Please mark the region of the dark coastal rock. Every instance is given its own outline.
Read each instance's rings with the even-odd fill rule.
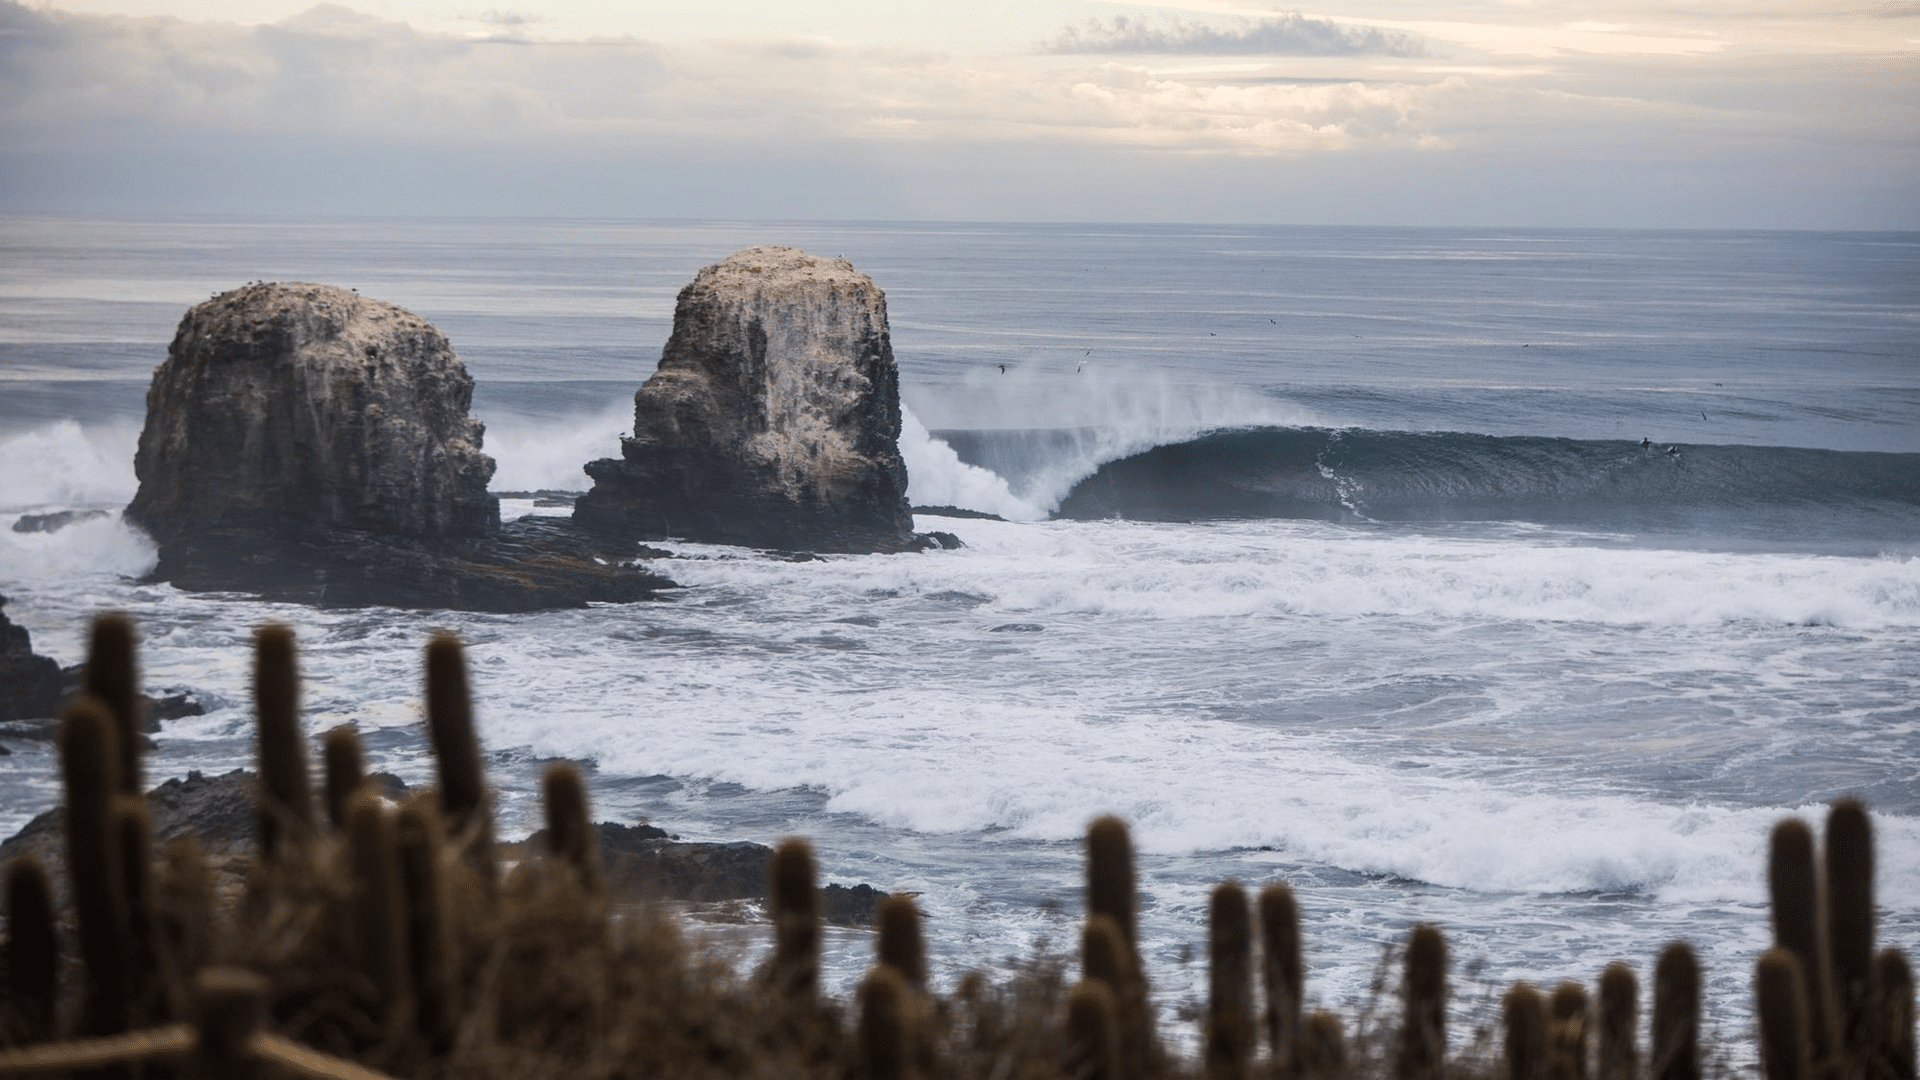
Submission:
[[[251,592],[271,599],[343,606],[383,605],[511,612],[650,598],[670,581],[632,568],[633,550],[551,521],[500,523],[497,500],[486,491],[494,461],[481,451],[483,425],[467,415],[474,383],[442,334],[423,319],[394,305],[321,284],[254,284],[222,294],[189,310],[152,382],[134,468],[141,483],[125,517],[152,535],[160,551],[152,578],[192,590]]]
[[[6,598],[0,595],[0,721],[52,717],[57,710],[63,695],[62,673],[57,661],[32,653],[30,634],[25,628],[12,623],[4,613]]]
[[[618,891],[645,898],[701,902],[766,899],[766,870],[772,851],[766,845],[745,841],[726,843],[682,842],[655,826],[601,822],[596,826],[603,867],[610,886]],[[887,894],[865,884],[850,886],[830,884],[819,889],[823,915],[829,923],[852,926],[872,925],[876,903]],[[545,842],[545,829],[527,838],[526,847],[537,851]]]
[[[25,534],[58,532],[70,525],[109,516],[110,511],[95,509],[82,510],[67,510],[37,514],[24,514],[11,525],[12,531]]]
[[[152,837],[157,848],[186,833],[193,832],[208,853],[217,857],[251,852],[258,836],[253,798],[254,773],[239,768],[220,776],[208,777],[195,770],[185,778],[172,778],[150,790],[147,796],[151,817]],[[28,853],[43,861],[58,892],[63,897],[69,885],[66,870],[65,811],[62,805],[37,815],[15,835],[0,844],[0,866]]]
[[[897,446],[901,425],[897,370],[891,348],[884,293],[846,260],[821,258],[793,248],[754,246],[704,269],[679,293],[673,330],[654,374],[636,394],[634,434],[622,440],[621,457],[586,464],[595,486],[575,504],[574,519],[585,526],[630,539],[676,538],[793,551],[854,552],[901,551],[915,548],[905,466]]]

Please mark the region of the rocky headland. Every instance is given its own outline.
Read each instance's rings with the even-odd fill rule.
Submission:
[[[140,485],[125,517],[154,537],[160,554],[152,577],[186,589],[250,592],[272,599],[345,606],[382,605],[510,612],[649,598],[672,582],[633,566],[639,550],[556,519],[529,519],[503,525],[487,485],[495,464],[482,450],[483,425],[468,415],[474,382],[442,333],[411,311],[346,290],[308,283],[255,283],[217,296],[189,310],[152,382],[134,466]]]
[[[897,448],[902,419],[883,291],[844,259],[818,257],[790,247],[748,247],[703,270],[679,293],[672,332],[655,372],[636,393],[634,433],[621,441],[621,456],[585,465],[594,487],[577,501],[573,520],[605,534],[630,539],[680,539],[792,551],[885,552],[937,547],[943,541],[913,534],[905,465]]]

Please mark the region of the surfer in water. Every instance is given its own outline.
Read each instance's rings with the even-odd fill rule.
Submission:
[[[1680,452],[1676,446],[1671,445],[1666,449],[1665,453],[1669,456],[1677,458],[1679,456]]]
[[[1651,444],[1651,439],[1644,436],[1639,445],[1644,449],[1650,448]]]

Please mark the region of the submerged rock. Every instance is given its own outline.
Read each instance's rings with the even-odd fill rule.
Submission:
[[[622,440],[620,457],[586,464],[594,488],[577,501],[573,519],[592,528],[631,539],[676,538],[777,549],[843,552],[901,551],[929,546],[913,535],[905,468],[897,446],[901,425],[897,370],[891,349],[884,293],[845,259],[826,259],[788,247],[753,247],[704,269],[679,293],[673,330],[654,374],[636,394],[634,434]]]
[[[303,283],[260,283],[222,294],[188,311],[150,388],[134,469],[141,484],[125,516],[153,536],[160,552],[153,578],[188,589],[254,592],[275,599],[353,606],[370,604],[512,611],[648,598],[668,581],[624,565],[635,553],[552,521],[500,524],[497,500],[486,489],[495,464],[482,450],[483,425],[467,415],[474,383],[445,337],[427,321],[397,306],[337,288]]]
[[[63,695],[62,670],[56,661],[33,653],[29,631],[13,623],[5,615],[6,598],[0,595],[0,721],[45,718],[55,715]]]

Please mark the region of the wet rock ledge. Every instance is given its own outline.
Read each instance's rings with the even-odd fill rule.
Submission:
[[[350,291],[308,283],[256,283],[217,296],[189,310],[152,382],[134,466],[140,485],[125,517],[152,535],[160,551],[153,578],[190,590],[250,592],[270,599],[343,606],[382,605],[510,612],[652,598],[671,581],[633,565],[639,552],[632,543],[577,529],[563,519],[534,519],[501,525],[497,501],[486,489],[495,464],[481,449],[483,425],[468,415],[474,382],[442,333],[412,312]]]

